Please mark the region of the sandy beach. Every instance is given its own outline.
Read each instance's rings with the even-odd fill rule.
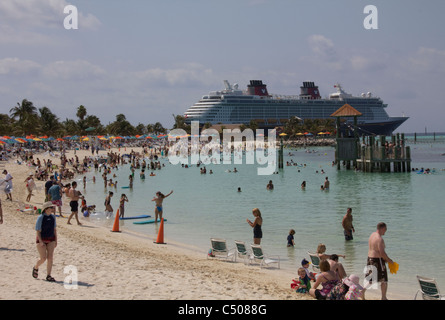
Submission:
[[[168,239],[164,239],[167,244],[156,244],[154,238],[128,231],[122,228],[117,232],[81,219],[82,225],[78,226],[73,218],[71,225],[67,225],[67,218],[57,218],[58,244],[55,253],[52,275],[56,280],[55,284],[45,281],[46,273],[46,263],[40,267],[38,280],[32,277],[32,269],[38,258],[35,240],[36,234],[34,230],[37,214],[19,211],[19,202],[25,202],[27,194],[24,182],[25,178],[34,169],[24,164],[18,165],[11,160],[3,166],[13,177],[13,202],[7,201],[2,193],[3,223],[0,227],[0,265],[3,275],[0,279],[0,299],[25,300],[53,299],[66,300],[115,300],[147,299],[152,300],[250,300],[313,300],[307,295],[299,294],[289,288],[294,275],[278,269],[262,269],[254,265],[247,266],[240,262],[228,262],[211,259],[179,243],[175,243]],[[38,208],[42,206],[44,198],[44,181],[36,181],[37,188],[29,204]],[[34,156],[42,160],[50,157],[54,164],[60,165],[60,158],[42,154]],[[89,156],[90,152],[78,150],[77,155],[81,160],[85,156]],[[74,278],[77,273],[77,286],[69,283],[69,279]],[[65,217],[70,216],[66,206],[62,213]],[[74,157],[74,152],[69,151],[66,158]],[[68,203],[64,195],[64,205]]]

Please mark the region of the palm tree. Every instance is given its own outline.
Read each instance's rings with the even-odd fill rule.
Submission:
[[[8,135],[11,133],[12,129],[12,119],[6,114],[0,114],[0,135]]]
[[[45,135],[53,135],[59,130],[60,126],[59,120],[56,115],[52,113],[50,109],[45,106],[39,109],[40,117],[40,125],[41,133]]]
[[[76,122],[72,119],[70,119],[66,118],[66,119],[63,123],[65,134],[70,135],[75,135],[79,134],[79,130]]]
[[[191,129],[191,126],[185,123],[185,117],[180,115],[176,115],[172,114],[174,119],[174,122],[173,129],[183,129],[187,132],[190,133]]]
[[[126,136],[129,135],[133,135],[133,134],[135,130],[133,126],[126,119],[125,115],[123,114],[118,114],[116,117],[116,121],[115,121],[107,126],[107,131],[115,135],[122,135]]]
[[[159,134],[160,133],[165,133],[166,131],[166,130],[162,125],[160,122],[156,122],[153,126],[154,133],[155,132]]]
[[[21,103],[17,103],[17,106],[10,109],[11,118],[18,120],[14,124],[20,134],[27,135],[27,134],[36,133],[36,128],[35,124],[39,122],[38,121],[37,109],[32,102],[27,100],[28,99],[23,99]]]
[[[87,113],[86,108],[82,105],[80,105],[77,110],[76,115],[80,120],[84,120],[85,117]]]

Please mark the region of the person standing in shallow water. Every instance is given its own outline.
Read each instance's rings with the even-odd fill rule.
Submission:
[[[348,208],[346,213],[342,220],[342,224],[344,231],[345,240],[350,241],[348,240],[353,240],[353,232],[356,232],[352,223],[353,219],[352,214],[352,209],[350,208]]]
[[[253,228],[253,232],[254,236],[253,235],[254,244],[259,244],[261,243],[262,235],[262,223],[263,221],[260,210],[257,208],[252,209],[252,213],[255,218],[253,222],[248,219],[246,219],[247,223]]]
[[[163,209],[162,205],[165,198],[169,196],[173,193],[173,189],[169,194],[166,195],[162,194],[159,190],[156,194],[157,197],[155,197],[151,200],[154,201],[155,201],[155,222],[157,222],[159,216],[159,220],[161,220],[162,219]]]

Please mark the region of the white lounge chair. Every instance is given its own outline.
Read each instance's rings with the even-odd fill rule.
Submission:
[[[235,256],[235,260],[236,262],[237,258],[242,258],[245,264],[249,263],[249,253],[246,247],[245,242],[241,241],[235,240],[235,250],[236,248]]]
[[[319,256],[315,253],[312,253],[308,251],[309,252],[307,252],[311,260],[312,268],[314,271],[319,272],[320,272],[319,263],[320,265],[320,260]]]
[[[280,260],[279,256],[268,256],[264,254],[261,245],[253,244],[251,245],[252,253],[250,257],[250,261],[256,262],[260,262],[260,267],[268,266],[272,264],[277,264],[277,267],[280,268]]]
[[[416,294],[414,298],[415,301],[418,294],[419,293],[421,293],[423,299],[426,300],[445,300],[445,296],[440,294],[440,292],[436,282],[434,278],[429,278],[420,276],[416,276],[420,286],[420,288],[416,293]]]
[[[226,240],[224,239],[215,238],[211,238],[211,247],[207,256],[207,258],[219,258],[233,261],[235,254],[233,249],[229,250],[227,247]]]

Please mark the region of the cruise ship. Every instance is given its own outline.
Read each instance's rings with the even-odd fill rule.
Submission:
[[[330,116],[341,107],[348,104],[363,114],[357,118],[358,123],[357,128],[359,135],[390,135],[409,117],[389,117],[386,111],[387,106],[379,97],[375,97],[369,92],[356,96],[346,93],[338,83],[334,86],[337,92],[330,94],[328,98],[321,97],[318,87],[312,81],[305,81],[300,88],[300,94],[291,96],[269,94],[266,85],[260,80],[251,80],[246,90],[240,90],[237,83],[232,85],[224,79],[224,89],[220,91],[214,91],[204,96],[184,113],[185,122],[189,124],[193,121],[199,121],[200,125],[207,123],[214,124],[248,124],[253,120],[257,123],[259,128],[267,129],[282,126],[292,117],[296,116],[302,119],[335,119]],[[342,132],[351,132],[354,118],[344,118],[342,125]]]

